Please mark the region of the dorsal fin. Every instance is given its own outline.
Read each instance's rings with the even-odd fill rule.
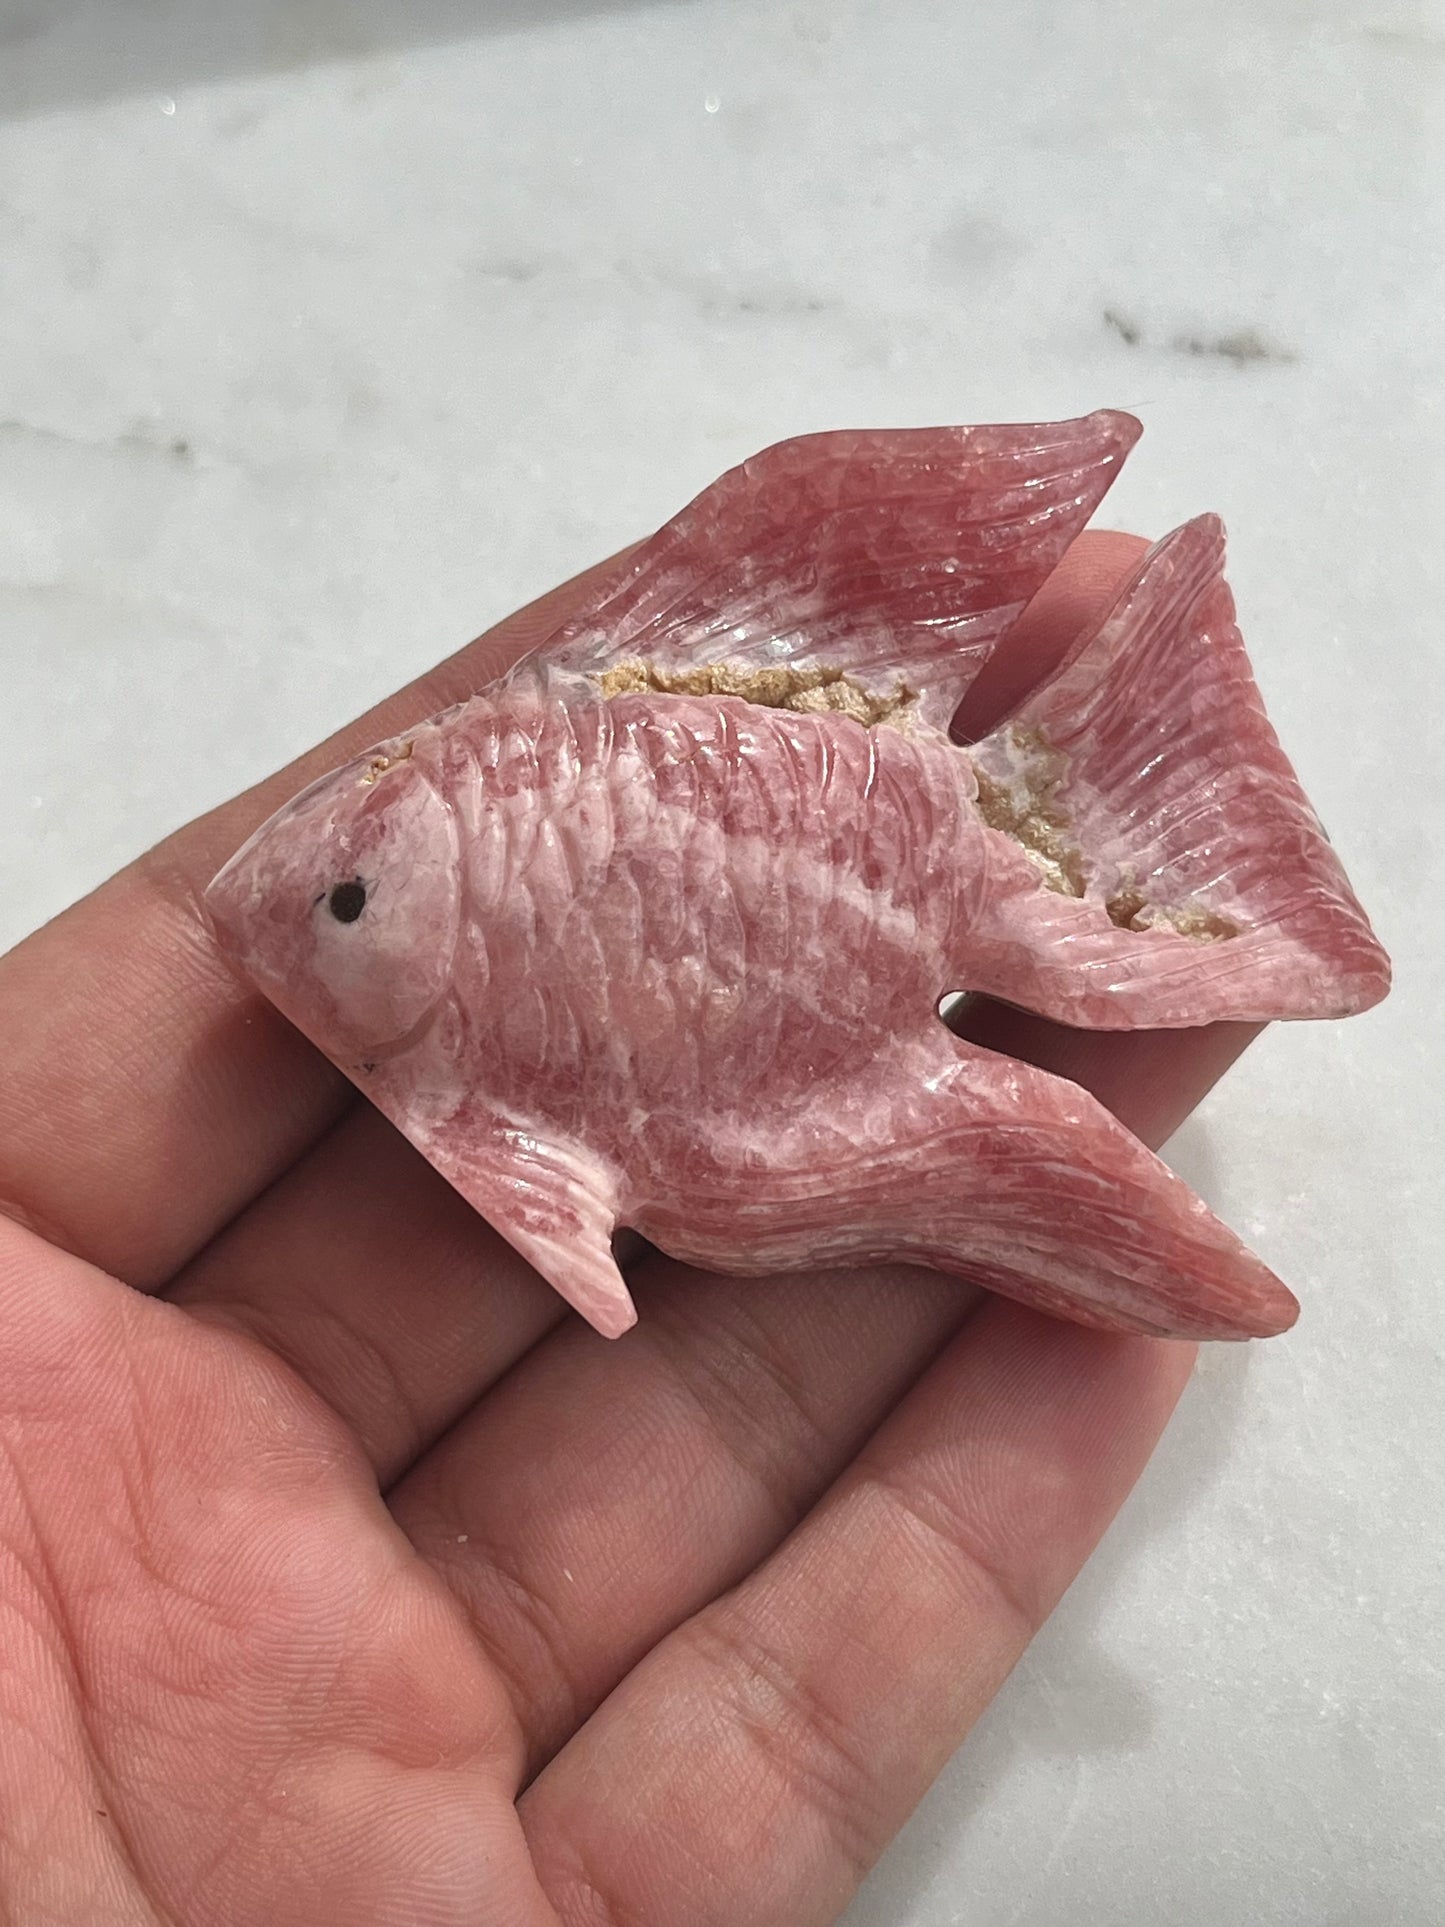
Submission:
[[[747,672],[779,668],[839,672],[873,696],[888,699],[908,688],[917,717],[944,729],[972,677],[1089,519],[1141,430],[1133,417],[1110,410],[1059,424],[824,432],[779,443],[723,475],[627,559],[598,603],[565,626],[536,653],[551,665],[594,676],[634,661],[667,677],[724,663]]]

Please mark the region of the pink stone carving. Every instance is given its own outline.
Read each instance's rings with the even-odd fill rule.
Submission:
[[[219,938],[236,963],[599,1331],[620,1334],[635,1316],[611,1243],[621,1225],[695,1265],[743,1274],[891,1259],[936,1266],[1086,1324],[1206,1337],[1267,1335],[1291,1324],[1290,1293],[1169,1170],[1078,1086],[957,1039],[936,1014],[946,992],[982,991],[1074,1025],[1112,1028],[1348,1015],[1384,996],[1389,966],[1268,724],[1237,632],[1216,519],[1192,521],[1153,548],[1102,624],[1004,726],[968,750],[947,734],[959,697],[1090,516],[1139,430],[1130,416],[1106,412],[1063,424],[813,435],[777,446],[723,477],[624,563],[597,603],[490,688],[329,775],[281,810],[222,871],[207,896]]]

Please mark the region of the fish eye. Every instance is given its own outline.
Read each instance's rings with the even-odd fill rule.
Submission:
[[[332,916],[341,923],[353,923],[360,917],[367,901],[367,889],[358,879],[335,885],[329,893],[328,907]]]

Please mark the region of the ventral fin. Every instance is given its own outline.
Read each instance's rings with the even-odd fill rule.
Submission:
[[[1079,419],[1051,424],[820,433],[777,444],[725,474],[625,561],[599,604],[570,622],[536,653],[553,666],[598,678],[627,664],[667,679],[725,664],[737,671],[799,670],[844,675],[876,700],[906,700],[915,717],[944,729],[973,676],[1090,518],[1141,429],[1122,412],[1100,411]]]
[[[897,1050],[853,1085],[820,1093],[816,1112],[770,1144],[768,1159],[690,1187],[686,1200],[639,1211],[638,1228],[660,1248],[687,1262],[728,1272],[756,1273],[892,1262],[918,1263],[955,1273],[1047,1312],[1096,1327],[1190,1338],[1237,1339],[1274,1334],[1291,1326],[1299,1308],[1287,1289],[1172,1172],[1083,1089],[1045,1072],[952,1039],[934,1021],[931,1033]],[[861,1148],[838,1130],[834,1118],[868,1116],[871,1141]]]

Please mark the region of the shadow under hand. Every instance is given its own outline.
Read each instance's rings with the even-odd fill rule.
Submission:
[[[495,33],[665,4],[680,5],[684,0],[255,0],[248,6],[229,0],[0,0],[0,117],[14,118],[94,99],[143,93],[174,94],[191,84],[296,69],[314,63],[363,57],[407,46],[452,43]]]
[[[926,1798],[848,1910],[840,1927],[895,1927],[918,1918],[919,1901],[945,1864],[963,1865],[971,1835],[977,1834],[982,1854],[998,1867],[999,1851],[986,1845],[990,1796],[1029,1761],[1053,1759],[1073,1766],[1040,1824],[1054,1829],[1047,1853],[1029,1863],[1029,1880],[1047,1883],[1049,1868],[1086,1812],[1080,1790],[1082,1762],[1090,1755],[1131,1752],[1154,1733],[1154,1711],[1144,1687],[1097,1641],[1098,1625],[1124,1574],[1148,1555],[1148,1547],[1211,1488],[1225,1464],[1246,1400],[1251,1346],[1222,1344],[1208,1347],[1147,1472],[1105,1539],[998,1699]],[[1025,1883],[1015,1871],[1017,1903]],[[1045,1899],[1048,1889],[1035,1887],[1035,1899]],[[1028,1919],[1055,1919],[1047,1910]],[[1072,1918],[1062,1904],[1057,1919]]]

